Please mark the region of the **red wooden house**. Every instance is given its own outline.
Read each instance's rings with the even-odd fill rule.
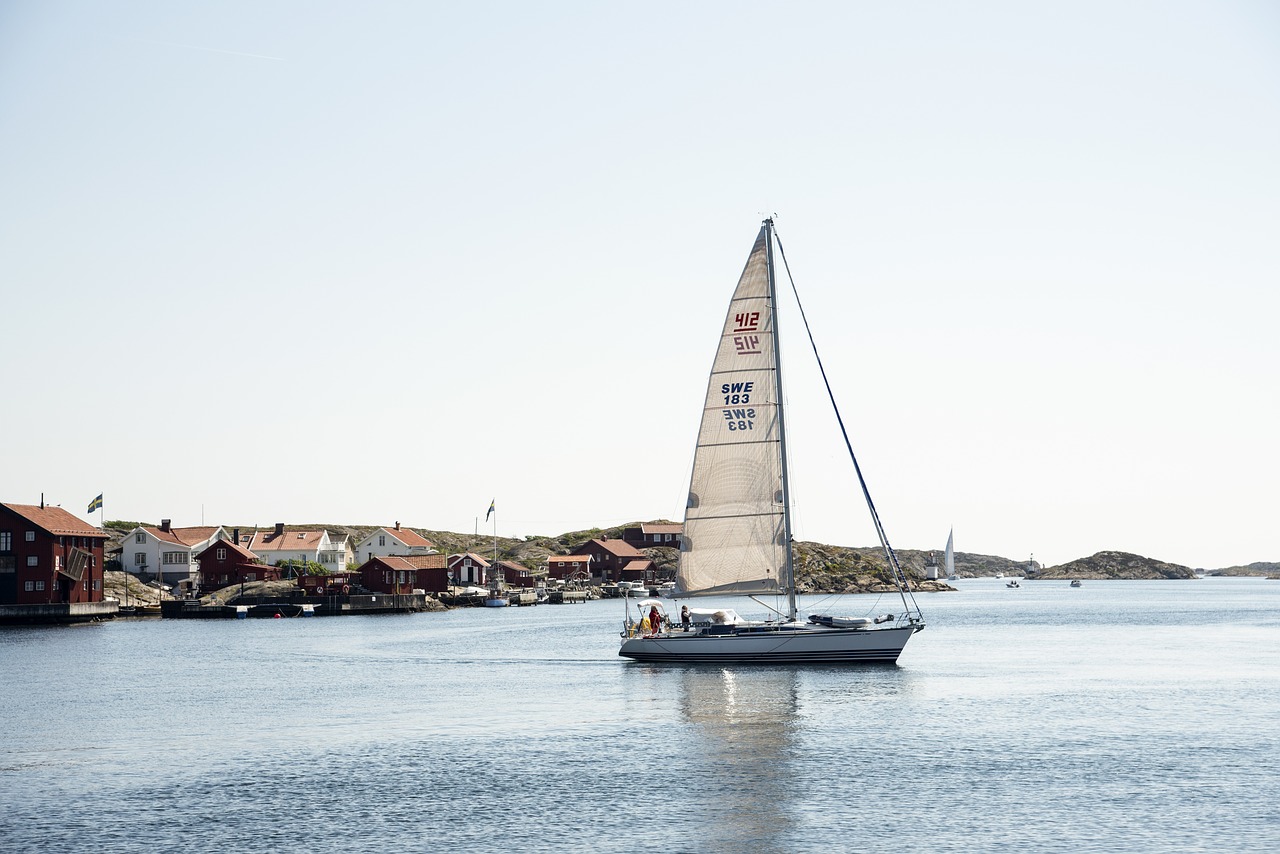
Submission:
[[[448,556],[447,566],[453,584],[460,586],[471,585],[483,586],[488,584],[490,562],[475,553],[470,552],[462,554],[455,554]]]
[[[103,549],[109,535],[59,507],[12,504],[0,504],[0,605],[37,605],[103,602]]]
[[[591,573],[591,555],[563,555],[561,556],[550,556],[546,559],[548,577],[562,581],[575,580],[584,581],[589,580]]]
[[[648,586],[655,586],[659,583],[657,567],[652,560],[641,557],[629,561],[621,567],[621,580],[642,582]]]
[[[215,590],[247,582],[281,579],[281,571],[279,567],[262,564],[253,552],[238,543],[227,540],[218,540],[197,556],[200,568],[201,588],[205,590]]]
[[[447,590],[447,576],[446,555],[376,556],[365,562],[359,570],[362,586],[371,591],[389,594],[408,594],[418,589],[431,593],[438,593]]]
[[[622,536],[623,540],[639,549],[658,547],[664,547],[679,548],[682,529],[681,524],[651,522],[642,524],[637,527],[624,528]]]
[[[616,582],[622,579],[621,569],[634,559],[644,559],[645,555],[623,540],[606,538],[594,539],[572,550],[571,555],[590,555],[592,571],[604,582]]]
[[[491,574],[497,573],[507,586],[518,588],[531,588],[537,586],[538,578],[533,571],[522,565],[511,561],[499,561],[491,570]]]

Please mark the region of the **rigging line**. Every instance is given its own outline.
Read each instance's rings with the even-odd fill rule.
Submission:
[[[853,463],[858,480],[894,577],[901,584],[903,604],[918,614],[920,612],[895,552],[889,542],[862,473],[837,404],[809,325],[805,311],[787,261],[782,243],[775,226],[774,235],[806,333],[810,341],[811,346],[849,454]],[[909,596],[911,601],[909,606],[906,600]]]

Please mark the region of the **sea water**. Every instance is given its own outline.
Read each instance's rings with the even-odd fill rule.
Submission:
[[[1275,851],[1280,844],[1280,581],[1211,578],[1197,581],[1105,582],[1026,581],[1016,590],[997,580],[960,580],[958,592],[917,596],[930,626],[910,640],[897,666],[683,666],[638,664],[616,657],[623,601],[392,616],[231,621],[122,620],[88,627],[0,628],[0,851],[779,851]],[[901,610],[894,597],[854,596],[836,603],[806,597],[801,609],[861,616]],[[757,605],[724,602],[750,614]]]

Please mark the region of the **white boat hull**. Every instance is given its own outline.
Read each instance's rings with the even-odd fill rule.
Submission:
[[[795,624],[735,630],[732,634],[716,634],[675,632],[651,637],[639,636],[623,639],[618,655],[643,662],[782,663],[812,663],[895,662],[911,635],[924,625],[879,629],[841,629]]]

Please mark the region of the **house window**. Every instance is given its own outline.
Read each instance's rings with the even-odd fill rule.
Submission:
[[[218,548],[216,552],[216,559],[220,561],[226,559],[226,548]]]
[[[45,582],[42,580],[37,580],[35,583],[35,589],[37,592],[45,590]]]
[[[34,582],[29,580],[25,582],[24,589],[27,592],[32,592],[34,589]]]
[[[38,566],[38,556],[34,555],[29,555],[27,558],[27,567],[34,567]]]
[[[380,535],[379,538],[379,546],[384,548],[385,544],[385,535]]]
[[[11,532],[5,531],[0,533],[0,552],[7,552],[12,550],[12,536]]]
[[[135,534],[135,543],[145,543],[146,539],[146,534],[143,532],[139,532]]]
[[[256,573],[250,572],[245,574],[246,581],[252,582],[256,580]]]
[[[165,552],[163,555],[163,563],[167,565],[180,564],[184,564],[188,563],[188,555],[183,552]]]
[[[140,566],[146,566],[147,555],[143,552],[136,552],[134,557],[134,561],[135,565]]]
[[[102,579],[94,579],[94,590],[99,592],[102,588]]]
[[[25,531],[25,538],[26,542],[34,542],[36,538],[35,535],[35,531]]]

